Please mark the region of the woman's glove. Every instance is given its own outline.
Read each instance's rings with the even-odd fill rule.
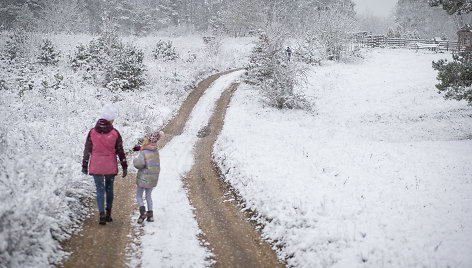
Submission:
[[[85,167],[82,168],[82,173],[86,175],[88,175],[88,169]]]
[[[122,178],[125,178],[127,174],[127,169],[123,169],[122,172]]]
[[[133,151],[140,151],[141,147],[139,146],[135,146],[133,149]]]

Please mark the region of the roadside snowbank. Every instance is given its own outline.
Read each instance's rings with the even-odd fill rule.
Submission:
[[[194,160],[193,148],[198,139],[197,137],[198,131],[207,125],[215,105],[222,92],[228,88],[244,71],[237,71],[221,77],[214,82],[206,91],[194,108],[182,134],[173,138],[160,152],[161,164],[162,168],[158,185],[154,190],[152,194],[154,206],[155,222],[151,223],[146,222],[144,227],[144,235],[140,237],[141,251],[141,260],[135,260],[131,263],[141,262],[142,267],[187,267],[202,267],[209,266],[208,260],[211,253],[200,242],[198,237],[201,232],[193,213],[193,208],[190,204],[182,182],[182,177],[191,169]]]
[[[241,195],[247,208],[258,212],[257,220],[264,225],[263,233],[266,239],[283,248],[278,253],[291,267],[470,267],[472,263],[470,251],[472,247],[472,167],[470,163],[472,152],[472,109],[461,102],[446,101],[435,91],[436,75],[430,62],[450,55],[418,53],[406,50],[372,50],[363,63],[329,64],[314,68],[309,75],[309,85],[305,93],[316,98],[316,116],[299,111],[282,111],[264,107],[260,102],[258,93],[242,84],[236,92],[227,114],[223,130],[215,146],[214,157],[229,182]]]

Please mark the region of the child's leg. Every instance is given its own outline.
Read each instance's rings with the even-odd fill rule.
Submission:
[[[151,195],[153,188],[146,188],[145,191],[147,207],[148,207],[148,211],[152,211],[153,210],[153,206],[152,195]]]
[[[142,188],[138,186],[137,185],[136,197],[139,207],[140,207],[144,206],[144,202],[142,197],[143,197],[144,188]]]

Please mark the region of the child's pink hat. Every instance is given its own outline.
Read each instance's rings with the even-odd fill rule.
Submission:
[[[157,142],[160,138],[164,136],[164,132],[162,131],[158,131],[160,132],[154,132],[146,134],[146,136],[145,136],[149,141],[149,142],[153,143],[157,143]]]

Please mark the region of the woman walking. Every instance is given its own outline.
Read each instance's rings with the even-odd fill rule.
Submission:
[[[106,104],[103,109],[101,117],[94,128],[89,131],[86,141],[83,157],[82,172],[87,175],[88,174],[92,175],[94,179],[96,187],[97,203],[100,214],[99,223],[103,225],[112,221],[111,214],[114,194],[113,189],[114,179],[118,172],[117,161],[117,154],[122,167],[122,177],[124,178],[127,174],[127,163],[125,154],[123,148],[122,138],[119,132],[113,127],[113,123],[117,115],[111,104]],[[106,214],[105,211],[105,197],[106,199]]]

